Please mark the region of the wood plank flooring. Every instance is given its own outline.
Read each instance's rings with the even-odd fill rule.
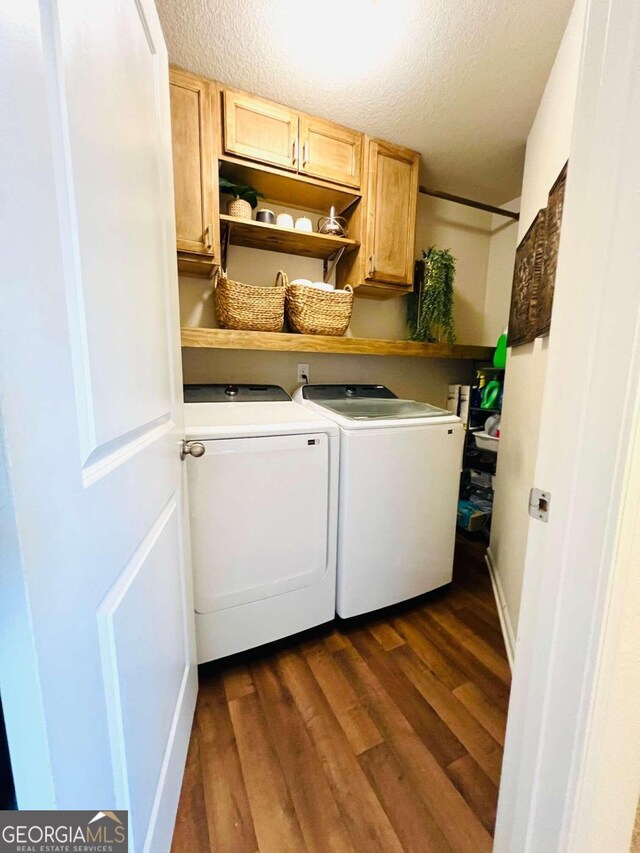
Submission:
[[[416,851],[420,853],[477,853],[491,851],[510,683],[509,670],[482,544],[458,537],[452,586],[375,615],[335,624],[231,660],[201,668],[198,701],[171,853],[305,853]]]

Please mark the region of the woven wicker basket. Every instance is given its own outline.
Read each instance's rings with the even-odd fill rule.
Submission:
[[[234,281],[225,277],[218,278],[214,285],[216,317],[221,327],[225,329],[276,332],[281,332],[284,321],[284,306],[287,280],[283,273],[278,272],[275,287],[254,286]]]
[[[227,214],[236,218],[248,220],[252,220],[252,209],[250,203],[243,199],[236,198],[229,201],[227,205]]]
[[[326,291],[308,286],[296,284],[288,284],[286,290],[286,316],[291,327],[297,332],[305,334],[336,336],[344,335],[349,325],[353,306],[353,288],[347,284],[343,290]]]

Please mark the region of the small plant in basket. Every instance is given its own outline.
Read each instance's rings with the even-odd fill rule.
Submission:
[[[221,194],[230,195],[234,197],[227,205],[227,214],[237,218],[252,219],[252,210],[257,206],[258,198],[263,198],[264,195],[251,186],[236,183],[220,176],[219,181],[219,186]]]

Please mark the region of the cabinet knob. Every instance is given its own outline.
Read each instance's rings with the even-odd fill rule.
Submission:
[[[296,164],[298,160],[298,139],[296,138],[293,142],[293,164]]]
[[[303,160],[302,164],[303,168],[307,164],[308,160],[308,149],[309,151],[308,141],[305,141],[305,142],[303,146]]]
[[[183,440],[181,445],[180,456],[181,460],[184,460],[189,454],[195,458],[202,457],[206,451],[204,444],[200,442]]]
[[[369,276],[371,276],[372,277],[375,273],[375,257],[376,256],[372,255],[369,258]]]

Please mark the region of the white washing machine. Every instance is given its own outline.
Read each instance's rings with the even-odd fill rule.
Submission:
[[[460,419],[449,412],[423,403],[398,399],[389,389],[380,385],[305,385],[296,390],[293,397],[315,413],[331,418],[340,428],[340,502],[338,536],[337,613],[344,618],[368,612],[400,602],[447,584],[452,578],[457,506],[464,431]]]
[[[188,487],[195,600],[198,661],[202,663],[265,644],[335,618],[335,596],[339,458],[339,429],[330,419],[297,404],[280,388],[273,386],[225,385],[190,385],[184,390]]]

